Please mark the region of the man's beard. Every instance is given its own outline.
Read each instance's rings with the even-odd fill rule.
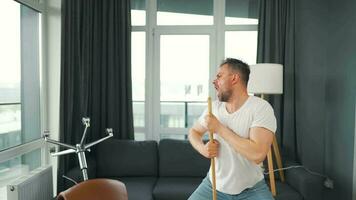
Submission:
[[[232,93],[230,89],[229,91],[224,91],[226,92],[221,91],[220,94],[219,96],[218,94],[219,101],[224,102],[228,102],[231,97]]]

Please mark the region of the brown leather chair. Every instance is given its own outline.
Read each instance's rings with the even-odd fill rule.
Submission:
[[[125,185],[121,182],[116,180],[106,179],[92,179],[80,183],[62,192],[58,195],[57,200],[128,200],[127,192]]]

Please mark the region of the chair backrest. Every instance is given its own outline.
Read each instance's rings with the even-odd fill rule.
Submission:
[[[106,179],[92,179],[80,183],[70,188],[63,192],[58,195],[57,200],[84,200],[88,199],[93,200],[128,200],[127,192],[125,185],[121,182],[116,180]]]

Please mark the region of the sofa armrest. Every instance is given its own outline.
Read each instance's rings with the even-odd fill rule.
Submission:
[[[313,175],[303,168],[293,168],[285,171],[286,181],[289,185],[301,194],[305,200],[321,200],[322,198],[323,184],[324,178],[319,176]],[[295,163],[290,163],[286,166],[297,165],[296,163]]]
[[[65,175],[78,183],[83,181],[83,177],[82,172],[79,167],[80,166],[78,166],[69,170]],[[96,163],[95,159],[91,157],[87,157],[87,161],[88,171],[87,169],[88,174],[88,178],[91,179],[96,178]],[[65,180],[65,187],[68,188],[74,186],[74,183],[66,179]]]

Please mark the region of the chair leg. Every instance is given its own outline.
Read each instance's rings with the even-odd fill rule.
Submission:
[[[268,153],[267,156],[269,176],[271,191],[272,195],[275,196],[276,196],[276,192],[275,179],[273,169],[272,151],[272,148],[271,148]]]
[[[277,165],[279,169],[283,168],[282,163],[281,157],[277,141],[275,136],[274,135],[273,144],[273,148],[275,155],[277,163]],[[284,182],[285,180],[284,172],[283,170],[279,170],[279,171],[281,182]]]

